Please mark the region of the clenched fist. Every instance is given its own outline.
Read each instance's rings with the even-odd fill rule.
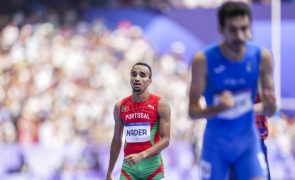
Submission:
[[[219,102],[218,106],[222,109],[225,110],[226,110],[234,107],[235,105],[235,101],[233,95],[230,91],[226,90],[227,91],[224,91],[220,94],[219,99],[220,97]]]

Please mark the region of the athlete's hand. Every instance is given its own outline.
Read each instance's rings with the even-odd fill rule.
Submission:
[[[226,110],[234,107],[235,105],[235,101],[233,96],[231,92],[227,90],[225,91],[224,91],[221,93],[218,106],[223,110]]]
[[[124,160],[127,164],[131,166],[137,163],[143,159],[143,155],[140,153],[136,154],[131,154],[125,157]]]

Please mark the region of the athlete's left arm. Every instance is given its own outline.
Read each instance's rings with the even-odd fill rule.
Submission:
[[[171,113],[170,106],[165,102],[161,99],[160,100],[158,106],[159,121],[160,123],[159,127],[161,139],[155,144],[150,148],[138,154],[132,154],[126,157],[125,156],[125,161],[130,165],[134,164],[147,157],[151,156],[151,155],[159,153],[169,145],[170,139],[170,123]]]
[[[266,116],[271,116],[275,113],[277,109],[275,96],[274,89],[273,70],[273,63],[272,56],[269,50],[265,49],[262,49],[261,57],[260,70],[260,77],[261,93],[261,97],[263,110],[263,114],[268,115]]]

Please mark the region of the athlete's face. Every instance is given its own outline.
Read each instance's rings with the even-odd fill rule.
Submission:
[[[223,27],[220,28],[221,33],[223,34],[225,43],[232,49],[238,51],[239,51],[244,48],[246,40],[250,39],[251,37],[250,23],[250,19],[249,16],[245,15],[241,16],[236,16],[231,18],[227,18]]]
[[[130,73],[130,81],[133,92],[140,93],[144,92],[151,83],[153,81],[148,77],[150,76],[150,72],[148,68],[148,67],[141,65],[135,65],[132,69]]]

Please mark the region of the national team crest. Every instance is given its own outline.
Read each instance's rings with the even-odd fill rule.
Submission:
[[[246,66],[246,70],[249,74],[252,70],[252,66],[249,62]]]
[[[122,106],[121,111],[124,112],[128,111],[128,106]]]

